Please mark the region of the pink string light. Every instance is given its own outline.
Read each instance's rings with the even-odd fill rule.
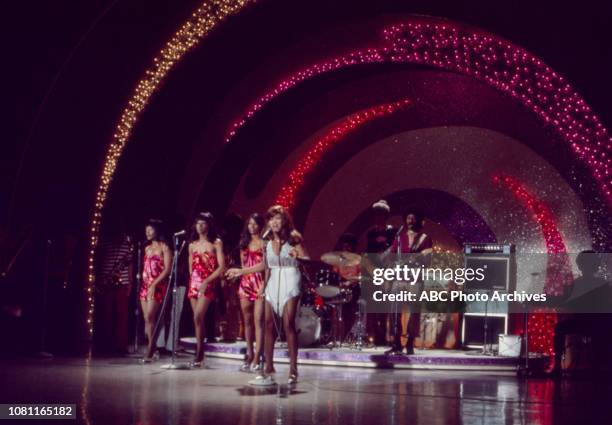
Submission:
[[[394,113],[411,104],[410,100],[400,100],[402,101],[393,102],[375,106],[365,110],[353,114],[344,119],[316,140],[314,145],[299,161],[289,174],[288,181],[280,190],[276,198],[276,203],[290,209],[295,205],[297,194],[303,185],[307,175],[316,165],[321,159],[325,152],[343,139],[349,134],[368,122]]]
[[[270,101],[309,78],[349,66],[371,63],[414,63],[427,65],[468,75],[486,83],[517,100],[538,116],[545,126],[551,128],[569,145],[576,156],[586,164],[599,184],[608,201],[612,203],[611,160],[612,140],[601,122],[582,98],[565,80],[542,61],[525,50],[506,41],[485,33],[478,33],[453,23],[410,22],[386,27],[383,32],[383,40],[380,47],[354,51],[310,66],[282,80],[248,107],[245,113],[230,126],[225,141],[230,142],[244,125]]]

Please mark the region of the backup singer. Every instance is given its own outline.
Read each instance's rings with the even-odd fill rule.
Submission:
[[[173,254],[171,250],[164,240],[161,231],[162,222],[159,220],[150,220],[145,227],[145,234],[147,241],[143,262],[142,283],[139,296],[143,312],[145,331],[148,341],[147,350],[143,359],[143,363],[150,363],[156,354],[155,347],[154,328],[160,308],[168,287],[168,276],[170,272]]]
[[[264,242],[260,235],[265,223],[264,217],[254,212],[247,221],[239,243],[240,251],[240,259],[242,268],[240,271],[241,277],[238,292],[244,323],[246,346],[247,351],[245,361],[240,370],[245,371],[257,371],[263,348],[262,340],[263,332],[263,321],[265,302],[263,298],[259,293],[264,284],[263,272],[248,272],[263,263],[264,250]],[[253,344],[255,339],[255,351]]]
[[[196,339],[196,354],[191,366],[196,368],[201,367],[204,357],[204,339],[205,333],[204,318],[207,310],[214,297],[214,290],[213,286],[225,267],[225,260],[222,242],[218,235],[214,218],[210,212],[197,214],[192,227],[191,241],[188,248],[189,253],[188,258],[189,273],[190,277],[188,295],[194,316],[194,323]]]
[[[297,363],[297,335],[295,325],[295,320],[300,293],[300,287],[301,275],[298,266],[298,258],[308,258],[303,243],[301,235],[294,229],[290,215],[282,206],[276,205],[270,208],[266,215],[266,219],[269,232],[266,232],[264,253],[265,257],[264,263],[245,270],[231,269],[227,272],[230,277],[235,277],[244,272],[259,272],[265,270],[266,274],[265,285],[259,291],[259,296],[265,297],[265,374],[274,374],[273,355],[275,338],[274,331],[274,318],[276,314],[282,318],[290,359],[290,366],[288,384],[295,384],[298,378]]]
[[[403,254],[414,254],[419,253],[425,255],[430,254],[433,250],[433,246],[431,238],[423,232],[424,220],[424,216],[420,211],[413,209],[409,209],[404,212],[402,216],[405,230],[399,234],[399,252]],[[393,345],[389,353],[398,353],[402,352],[401,336],[406,335],[406,344],[405,346],[406,354],[414,354],[414,341],[419,332],[420,322],[420,313],[403,311],[399,319],[400,325],[395,327],[394,332]],[[396,237],[388,251],[393,254],[398,252],[398,241]]]

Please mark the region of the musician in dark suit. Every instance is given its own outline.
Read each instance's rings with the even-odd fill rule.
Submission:
[[[579,253],[576,259],[576,263],[581,273],[580,277],[574,280],[573,284],[566,287],[562,296],[553,298],[551,302],[561,307],[561,311],[567,312],[559,314],[559,320],[555,327],[553,344],[554,354],[554,366],[550,373],[554,376],[561,376],[561,362],[565,347],[565,339],[567,335],[574,334],[591,337],[594,354],[595,366],[601,365],[601,354],[609,339],[609,331],[611,324],[609,311],[611,301],[610,297],[611,293],[609,282],[600,277],[596,276],[601,266],[601,260],[595,252],[590,250]]]
[[[123,232],[123,230],[102,239],[98,252],[98,263],[96,281],[96,297],[94,347],[96,352],[106,354],[126,354],[128,349],[129,298],[134,278],[134,247],[132,238]]]

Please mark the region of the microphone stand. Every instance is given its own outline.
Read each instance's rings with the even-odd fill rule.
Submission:
[[[143,250],[143,246],[142,241],[137,241],[137,248],[136,274],[135,281],[136,279],[135,291],[135,301],[134,314],[135,318],[134,329],[134,336],[133,355],[139,355],[139,348],[138,337],[141,314],[140,312],[139,297],[140,292],[142,283],[142,268]]]
[[[402,354],[401,347],[401,330],[397,329],[400,324],[400,320],[398,320],[399,312],[397,302],[394,302],[393,307],[392,315],[393,315],[392,323],[393,331],[393,345],[387,354],[390,355],[397,355]],[[398,264],[401,253],[401,233],[404,229],[404,225],[401,225],[396,234],[394,238],[396,242],[396,264]],[[397,289],[397,283],[395,283],[395,289]]]
[[[179,244],[179,237],[181,236],[175,233],[174,238],[175,254],[173,258],[173,262],[170,277],[172,288],[172,292],[173,300],[171,321],[172,331],[172,349],[171,362],[172,363],[160,366],[164,369],[185,370],[191,369],[190,365],[185,363],[176,363],[176,354],[178,342],[178,334],[180,322],[179,318],[177,317],[178,305],[178,290],[177,286],[178,276],[178,259],[186,243],[185,239]]]
[[[488,298],[485,302],[485,308],[483,320],[483,347],[480,354],[487,356],[493,356],[494,353],[491,347],[492,343],[487,348],[488,336]]]

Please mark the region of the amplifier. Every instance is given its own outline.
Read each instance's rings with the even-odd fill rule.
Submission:
[[[481,281],[473,280],[464,284],[464,292],[477,292],[492,295],[493,291],[501,293],[513,292],[516,288],[516,267],[515,246],[511,244],[491,244],[471,243],[464,246],[465,267],[474,269],[483,268],[485,279]],[[478,301],[466,303],[462,327],[462,342],[464,346],[471,347],[483,346],[485,321],[488,328],[487,335],[487,344],[497,340],[497,334],[508,334],[509,320],[508,316],[509,306],[507,301]]]
[[[473,280],[465,284],[464,289],[467,291],[492,291],[496,290],[500,291],[511,292],[516,289],[516,261],[514,245],[484,244],[466,244],[464,247],[465,263],[465,267],[474,269],[483,268],[484,270],[485,279],[481,281]]]

